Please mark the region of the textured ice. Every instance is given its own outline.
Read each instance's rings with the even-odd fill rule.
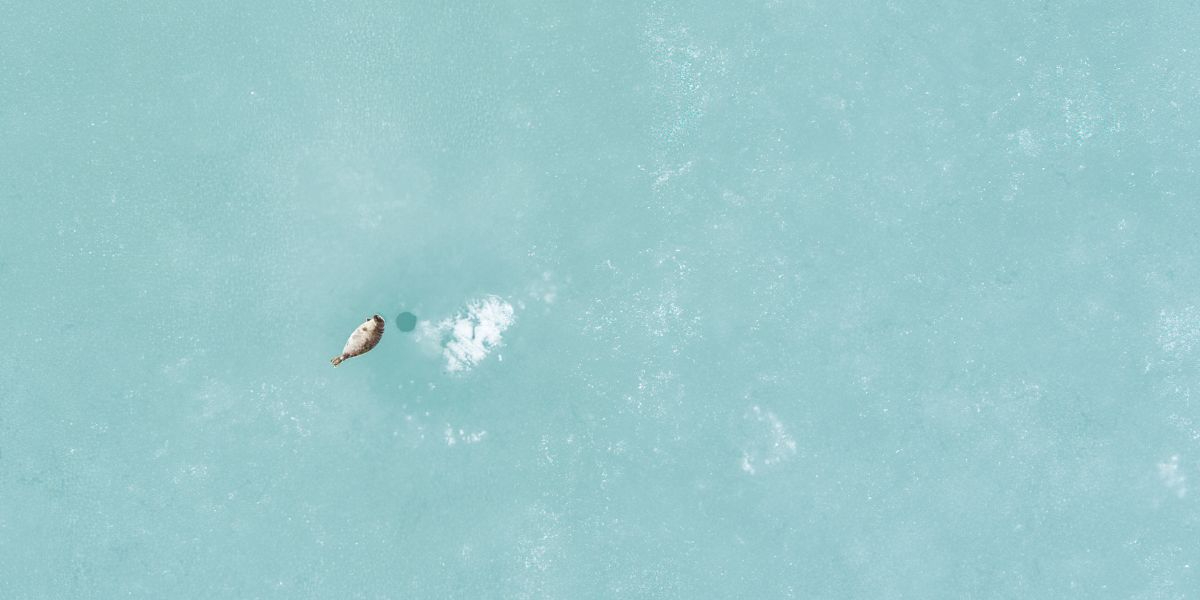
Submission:
[[[87,13],[66,0],[44,0],[0,13],[0,598],[1192,598],[1200,587],[1200,284],[1200,19],[1193,2],[925,2],[579,3],[307,2],[301,11],[261,2],[117,2]],[[377,313],[390,318],[384,341],[352,369],[329,368],[329,349],[344,344],[346,316]],[[421,317],[412,334],[402,332],[401,310]]]
[[[1179,309],[1162,309],[1159,314],[1159,320],[1158,343],[1166,356],[1173,359],[1188,357],[1200,342],[1200,309],[1194,306],[1187,306]]]

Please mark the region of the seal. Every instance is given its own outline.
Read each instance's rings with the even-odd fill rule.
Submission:
[[[333,358],[330,363],[335,367],[345,360],[368,352],[378,344],[384,332],[384,320],[380,315],[375,314],[356,329],[347,340],[341,355]]]

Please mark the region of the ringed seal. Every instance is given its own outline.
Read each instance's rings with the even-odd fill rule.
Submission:
[[[375,314],[356,329],[347,340],[341,355],[333,358],[330,363],[335,367],[345,360],[368,352],[378,344],[384,332],[384,320],[380,315]]]

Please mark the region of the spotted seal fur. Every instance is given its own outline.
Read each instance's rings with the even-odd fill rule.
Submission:
[[[337,366],[346,359],[364,354],[374,348],[379,342],[384,332],[384,320],[380,315],[375,314],[356,329],[349,338],[345,345],[341,355],[333,358],[331,362],[333,366]]]

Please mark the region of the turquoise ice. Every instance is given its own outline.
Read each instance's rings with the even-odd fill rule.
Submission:
[[[1200,585],[1200,383],[1200,13],[1192,2],[589,2],[0,2],[0,598],[1192,598]],[[334,370],[329,364],[355,326],[376,312],[389,321],[380,346]],[[410,333],[397,326],[402,311],[419,317]]]

